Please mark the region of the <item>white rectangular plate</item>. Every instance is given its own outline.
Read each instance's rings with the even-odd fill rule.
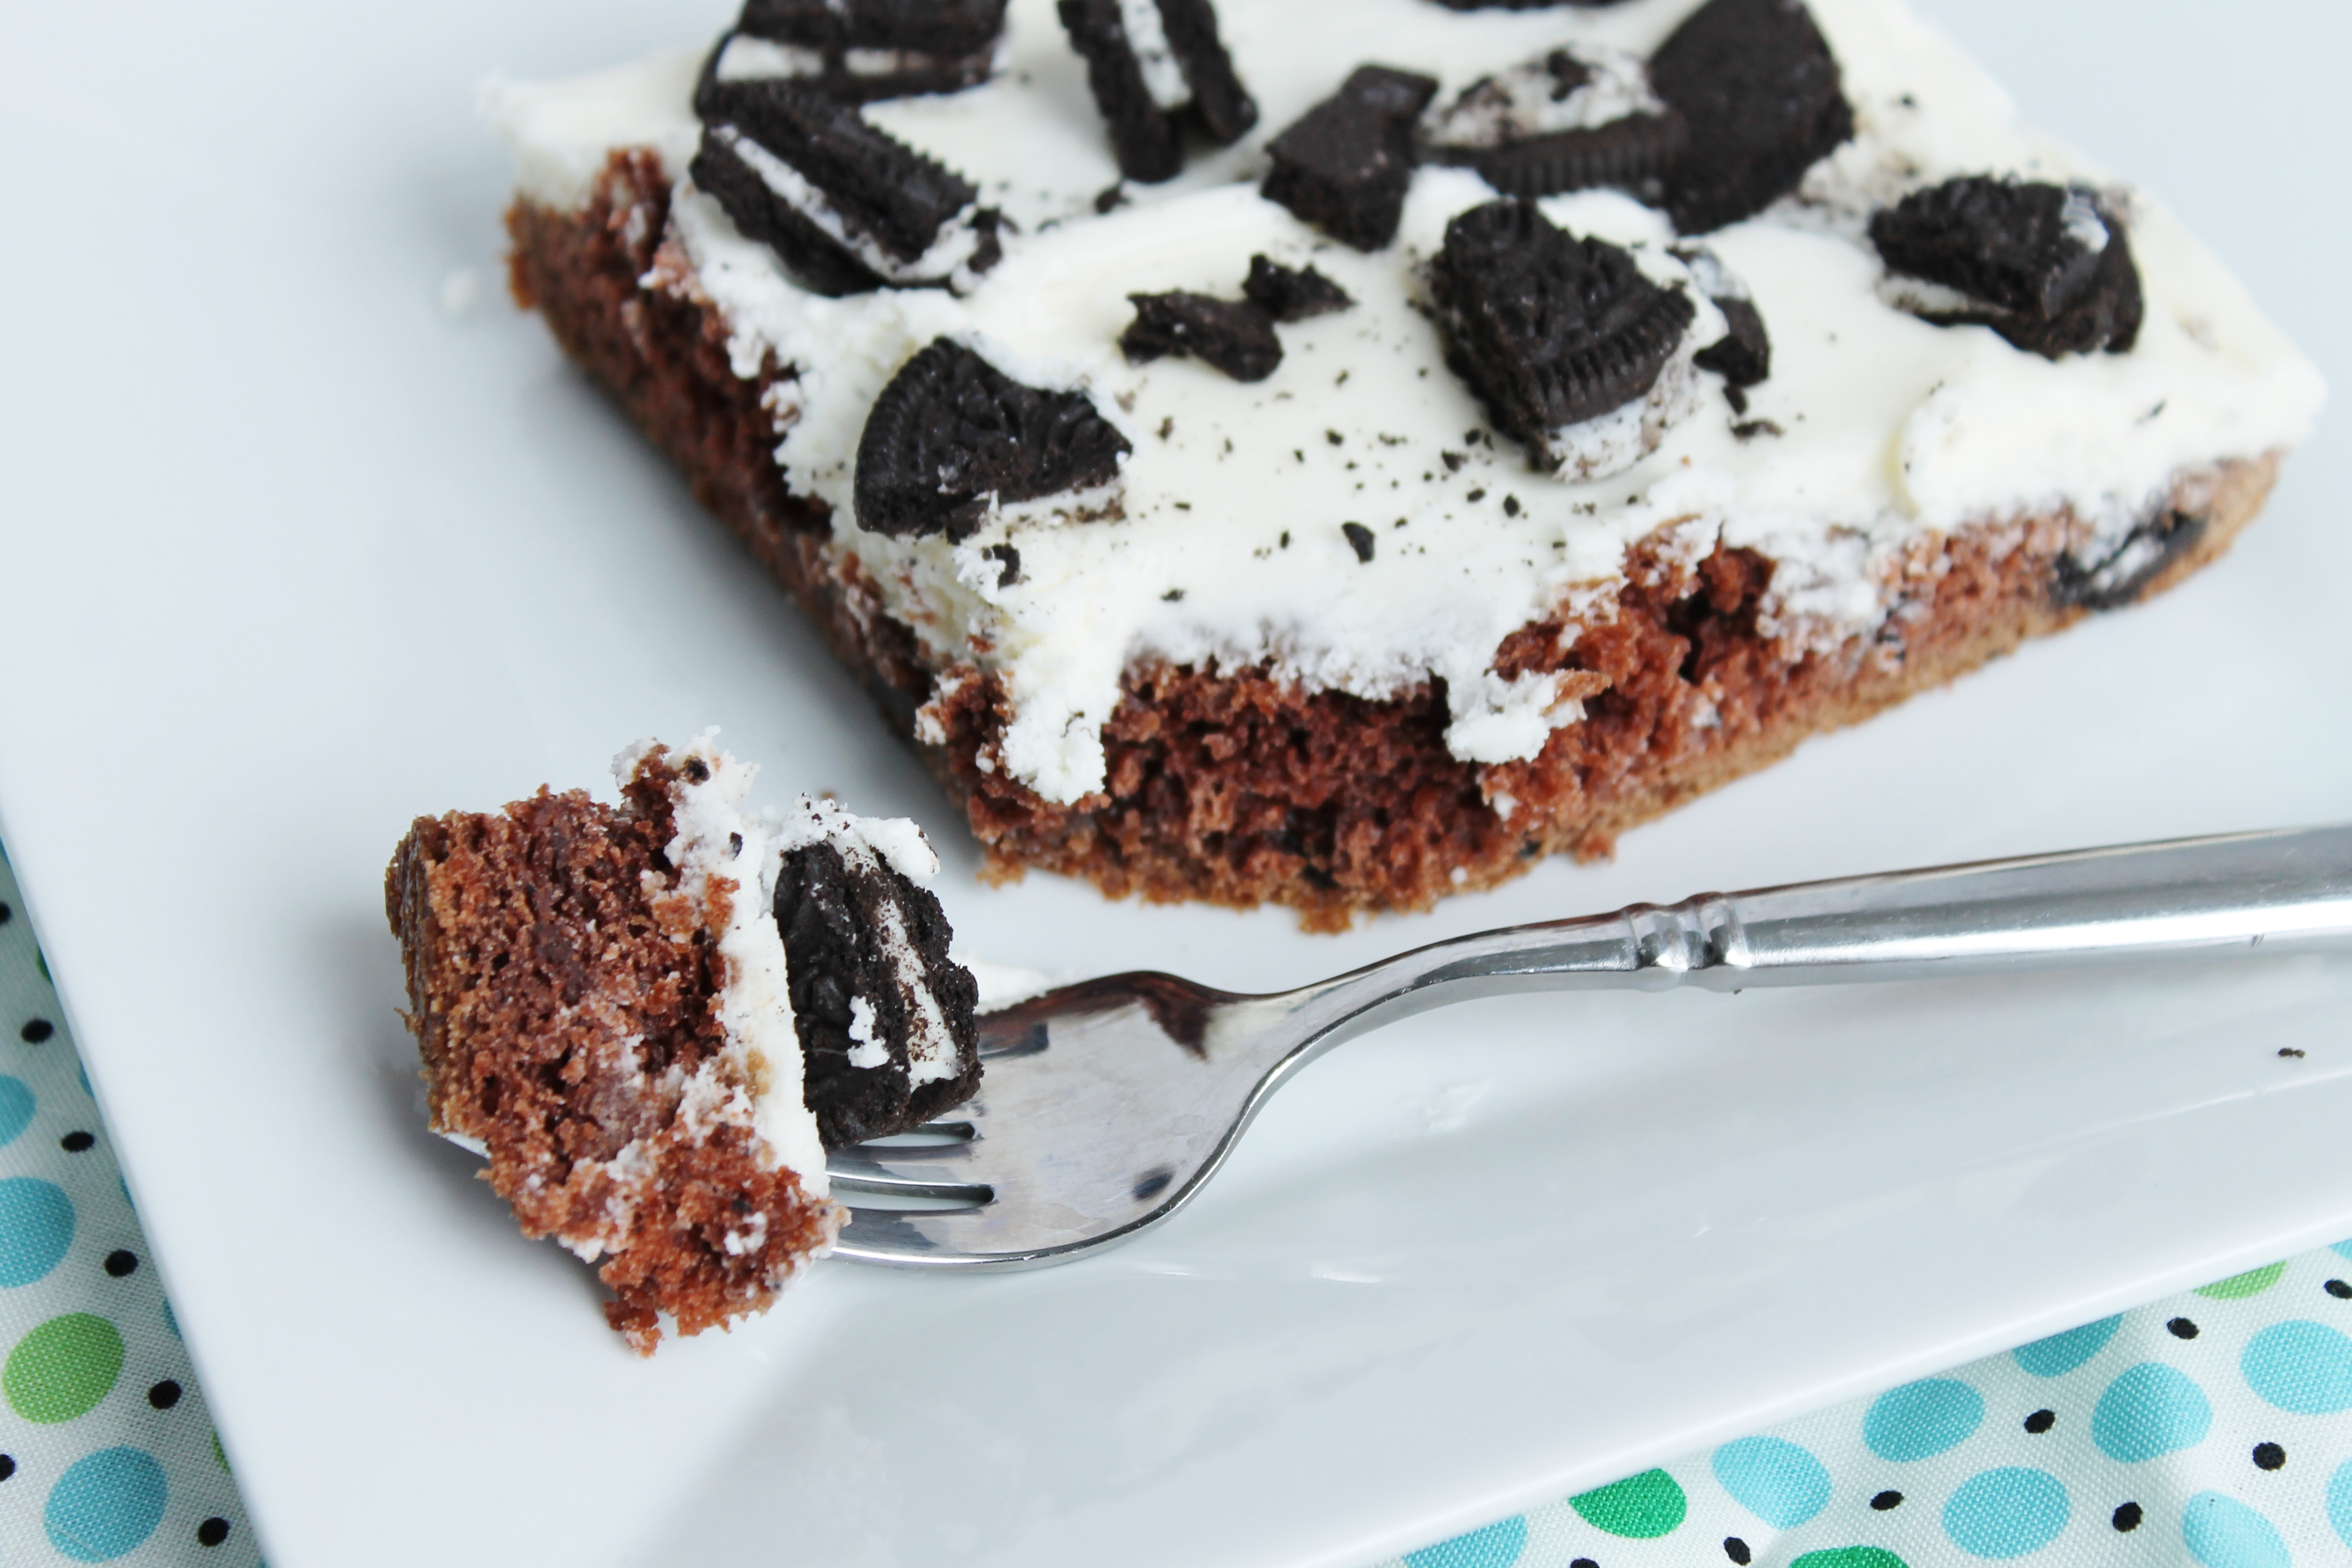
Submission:
[[[623,742],[721,723],[772,791],[835,788],[862,810],[919,816],[947,854],[949,910],[974,952],[1066,974],[1153,964],[1239,989],[1287,984],[1450,932],[1719,888],[2152,837],[2352,817],[2341,603],[2352,567],[2337,420],[2290,468],[2272,511],[2221,568],[2155,605],[2102,619],[1628,837],[1613,867],[1548,866],[1510,889],[1331,940],[1299,936],[1286,916],[1115,906],[1051,879],[986,890],[953,814],[747,557],[498,289],[503,156],[467,110],[483,71],[560,75],[715,34],[725,10],[612,1],[332,7],[261,0],[229,18],[163,5],[39,7],[15,17],[0,117],[14,160],[0,537],[0,821],[270,1561],[283,1568],[419,1563],[1350,1565],[1729,1435],[2352,1231],[2350,963],[2327,961],[1801,994],[1520,999],[1427,1017],[1349,1046],[1285,1094],[1202,1204],[1148,1239],[1095,1261],[1029,1276],[952,1280],[824,1267],[765,1321],[634,1359],[602,1325],[588,1272],[552,1247],[526,1244],[463,1156],[424,1134],[378,878],[411,816],[594,780]],[[2348,368],[2338,61],[2352,55],[2352,10],[2311,0],[2210,4],[1934,4],[2047,123],[2167,196],[2331,370]]]

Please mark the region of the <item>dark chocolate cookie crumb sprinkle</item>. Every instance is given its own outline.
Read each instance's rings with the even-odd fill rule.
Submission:
[[[230,1521],[215,1515],[204,1520],[197,1528],[196,1538],[200,1545],[209,1548],[219,1546],[226,1542],[231,1532]]]
[[[997,586],[1006,588],[1015,585],[1021,579],[1021,557],[1017,548],[1010,543],[999,543],[989,547],[982,552],[983,557],[995,560],[1001,564]]]
[[[138,1267],[138,1258],[127,1249],[115,1249],[107,1256],[103,1263],[104,1271],[110,1277],[120,1279],[131,1275]]]
[[[2035,1411],[2023,1419],[2023,1429],[2030,1434],[2039,1435],[2049,1432],[2056,1424],[2056,1415],[2054,1411],[2045,1408]]]
[[[1293,268],[1275,262],[1263,254],[1254,255],[1243,288],[1244,295],[1279,322],[1288,323],[1349,309],[1355,303],[1346,291],[1313,266]]]
[[[1904,1500],[1904,1494],[1897,1490],[1886,1489],[1874,1494],[1870,1500],[1870,1507],[1876,1511],[1887,1511],[1900,1506]]]
[[[45,1018],[36,1017],[26,1022],[20,1029],[20,1038],[27,1044],[40,1044],[50,1038],[54,1033],[54,1025]]]
[[[2275,1442],[2265,1441],[2256,1445],[2252,1451],[2252,1459],[2257,1468],[2265,1471],[2274,1471],[2283,1468],[2286,1462],[2287,1456],[2283,1447]]]
[[[1780,437],[1785,434],[1782,428],[1774,421],[1764,419],[1737,422],[1731,427],[1734,437],[1744,443],[1761,436]]]
[[[1433,78],[1378,66],[1358,67],[1335,95],[1314,108],[1266,144],[1272,165],[1261,193],[1307,223],[1360,250],[1377,251],[1394,239],[1413,167],[1413,124],[1439,87]]]
[[[1253,302],[1219,300],[1201,293],[1177,292],[1129,295],[1137,315],[1118,341],[1128,361],[1140,364],[1172,353],[1197,358],[1244,384],[1265,380],[1280,363],[1283,352],[1272,315]]]
[[[2277,1054],[2282,1058],[2305,1058],[2307,1053],[2304,1049],[2291,1047],[2279,1047]]]
[[[2133,1501],[2127,1501],[2116,1507],[2111,1518],[2112,1526],[2116,1531],[2127,1533],[2137,1529],[2144,1517],[2142,1506]]]
[[[1342,531],[1360,562],[1368,563],[1374,558],[1376,537],[1370,530],[1360,522],[1350,521],[1342,524]]]
[[[2186,1341],[2197,1339],[2200,1332],[2199,1327],[2191,1319],[2182,1316],[2170,1319],[2166,1325],[2168,1331],[2177,1338]]]
[[[96,1141],[93,1134],[86,1131],[76,1130],[66,1134],[59,1140],[60,1148],[69,1152],[85,1152],[93,1147]]]
[[[1713,300],[1726,319],[1727,335],[1697,352],[1694,362],[1701,368],[1722,375],[1730,388],[1738,390],[1768,380],[1770,367],[1770,343],[1762,318],[1750,300],[1717,297]]]

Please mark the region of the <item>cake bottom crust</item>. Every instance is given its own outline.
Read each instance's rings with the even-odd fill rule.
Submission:
[[[789,491],[772,455],[776,437],[761,396],[791,369],[771,363],[754,379],[731,373],[719,318],[656,272],[669,185],[651,153],[616,153],[580,212],[517,204],[509,213],[515,298],[541,312],[567,353],[609,391],[808,613],[963,806],[996,879],[1039,868],[1090,879],[1110,896],[1293,907],[1310,929],[1343,929],[1359,910],[1424,909],[1446,894],[1500,883],[1552,852],[1605,858],[1618,833],[1787,754],[1808,736],[1853,723],[2044,634],[2164,590],[2218,556],[2259,510],[2276,475],[2277,455],[2254,455],[2179,475],[2168,500],[2116,548],[2086,562],[2091,528],[2063,510],[1919,538],[1885,580],[1891,613],[1875,631],[1823,647],[1796,647],[1759,624],[1774,567],[1763,555],[1719,545],[1693,560],[1667,530],[1633,550],[1612,617],[1590,623],[1537,622],[1508,638],[1495,662],[1498,675],[1567,672],[1585,710],[1528,762],[1479,766],[1451,755],[1442,682],[1380,701],[1297,687],[1273,670],[1133,663],[1105,734],[1107,788],[1069,806],[1045,801],[997,763],[996,746],[1011,713],[995,678],[972,668],[938,668],[847,553],[834,551],[827,509]]]

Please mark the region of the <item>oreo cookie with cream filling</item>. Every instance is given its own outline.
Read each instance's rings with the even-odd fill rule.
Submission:
[[[1451,103],[1423,117],[1420,140],[1423,161],[1471,168],[1504,194],[1531,196],[1601,186],[1622,188],[1654,203],[1662,198],[1664,173],[1688,139],[1685,121],[1651,90],[1643,63],[1633,56],[1594,46],[1580,45],[1554,48],[1546,56],[1475,81]]]
[[[1172,353],[1197,358],[1240,382],[1250,383],[1265,380],[1279,364],[1284,352],[1276,330],[1276,317],[1252,300],[1227,300],[1191,292],[1129,295],[1138,314],[1118,341],[1128,361],[1140,364]]]
[[[887,286],[967,288],[1002,256],[994,211],[976,207],[977,189],[967,180],[865,121],[856,108],[804,88],[772,80],[742,84],[725,97],[726,118],[708,123],[689,172],[696,185],[714,197],[745,235],[768,245],[811,290],[836,297]]]
[[[1218,143],[1231,145],[1255,125],[1258,107],[1240,81],[1220,37],[1213,0],[1058,0],[1057,14],[1076,51],[1086,61],[1090,91],[1109,130],[1115,156],[1124,177],[1148,184],[1171,179],[1183,167],[1181,125],[1190,120]]]
[[[1272,166],[1261,187],[1262,195],[1342,242],[1367,252],[1380,249],[1394,239],[1414,163],[1413,125],[1439,88],[1433,78],[1380,66],[1357,67],[1335,94],[1315,107],[1266,144]]]
[[[979,529],[994,503],[1018,502],[1097,488],[1114,480],[1130,446],[1083,394],[1039,389],[1015,381],[960,343],[942,337],[915,355],[887,384],[868,416],[857,448],[854,491],[857,524],[866,531],[904,538],[943,532],[959,541]]]
[[[1250,269],[1242,288],[1245,297],[1279,322],[1289,323],[1350,309],[1355,302],[1346,291],[1313,266],[1293,268],[1272,261],[1267,256],[1253,255]]]
[[[1851,137],[1854,126],[1837,62],[1802,0],[1709,0],[1672,34],[1648,62],[1652,89],[1687,121],[1688,140],[1664,174],[1664,205],[1681,234],[1705,233],[1752,216],[1797,186],[1809,168]]]
[[[2111,204],[2086,189],[1986,176],[1963,176],[1913,194],[1872,216],[1872,241],[1893,274],[1886,291],[1897,304],[1937,324],[1986,324],[2021,349],[2055,358],[2066,353],[2126,352],[2133,346],[2144,314],[2144,299],[2124,223]]]
[[[738,81],[788,79],[849,102],[863,102],[918,94],[950,92],[977,85],[990,77],[1003,28],[1006,0],[748,0],[734,30],[719,40],[698,89],[697,109],[708,117],[705,102]]]
[[[1579,238],[1554,226],[1533,203],[1506,198],[1473,208],[1453,218],[1430,271],[1431,293],[1449,363],[1486,406],[1497,428],[1527,444],[1538,468],[1556,471],[1574,460],[1579,478],[1613,471],[1654,445],[1667,411],[1643,407],[1685,342],[1696,311],[1685,293],[1650,281],[1627,251],[1595,238]],[[1588,463],[1577,450],[1587,434],[1605,437],[1610,451]],[[1624,432],[1578,430],[1624,410]]]
[[[786,951],[789,997],[803,1057],[803,1097],[827,1149],[906,1130],[968,1100],[979,1085],[974,980],[948,956],[951,931],[937,898],[917,880],[936,873],[937,858],[911,823],[856,818],[829,801],[803,798],[782,825],[785,848],[775,885],[772,912]]]

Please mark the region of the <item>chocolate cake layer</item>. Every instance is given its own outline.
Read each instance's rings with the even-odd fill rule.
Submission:
[[[1434,681],[1385,701],[1300,689],[1264,668],[1214,670],[1145,661],[1131,665],[1104,737],[1109,764],[1103,791],[1068,805],[1047,802],[995,764],[994,746],[1011,714],[991,676],[933,666],[910,631],[888,617],[853,550],[835,547],[823,507],[790,494],[770,454],[776,434],[761,398],[787,366],[739,379],[728,366],[724,327],[680,274],[677,295],[638,283],[660,269],[667,188],[653,158],[617,153],[577,212],[519,202],[509,213],[515,296],[541,311],[568,353],[613,394],[809,613],[962,802],[996,875],[1039,867],[1087,878],[1114,895],[1294,906],[1310,926],[1342,926],[1356,910],[1423,908],[1447,892],[1499,882],[1551,851],[1605,855],[1615,833],[1787,753],[1807,735],[1854,721],[2043,633],[2163,589],[2220,553],[2259,508],[2275,474],[2275,457],[2255,456],[2177,475],[2170,498],[2120,548],[2086,562],[2095,529],[2063,510],[1920,536],[1886,574],[1895,610],[1875,632],[1818,649],[1759,628],[1757,610],[1774,567],[1763,555],[1714,546],[1695,562],[1671,526],[1634,550],[1612,616],[1529,624],[1506,644],[1495,673],[1569,672],[1560,692],[1585,707],[1529,761],[1481,764],[1457,760],[1445,745],[1446,696]]]

